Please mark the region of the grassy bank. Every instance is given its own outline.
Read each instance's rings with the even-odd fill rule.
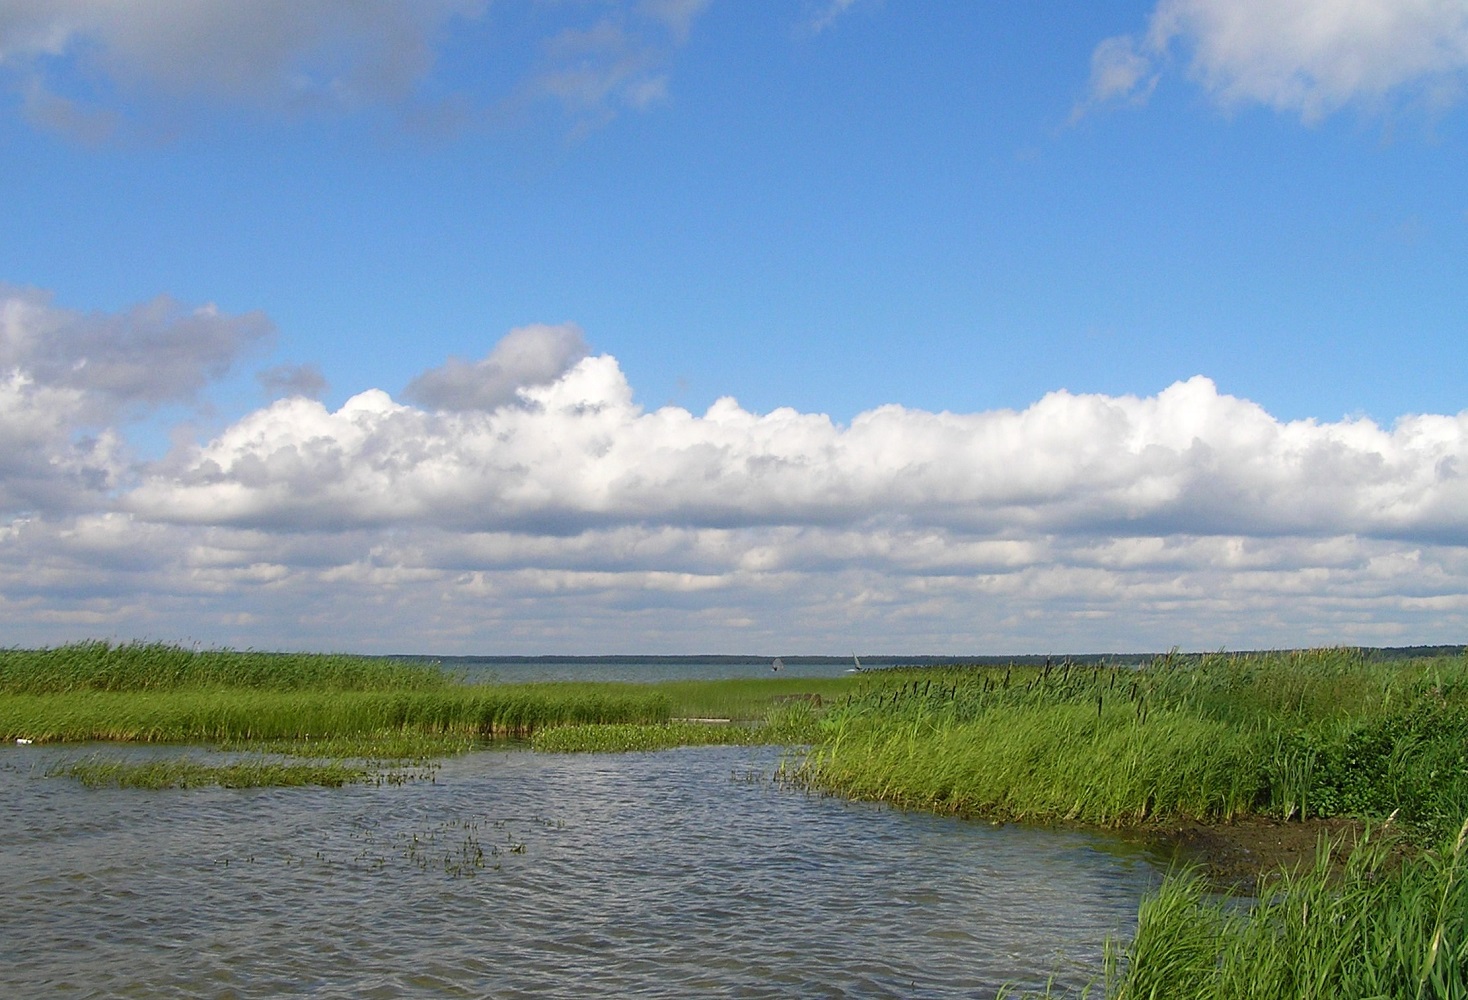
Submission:
[[[894,672],[871,678],[821,720],[821,738],[794,777],[819,789],[916,808],[1041,821],[1070,820],[1117,826],[1183,818],[1216,823],[1251,814],[1288,822],[1308,817],[1350,816],[1390,826],[1418,848],[1393,862],[1378,837],[1356,847],[1343,866],[1327,844],[1312,868],[1266,875],[1251,906],[1221,896],[1194,872],[1173,873],[1141,906],[1136,935],[1111,955],[1104,993],[1114,998],[1434,998],[1462,1000],[1468,992],[1468,658],[1380,662],[1351,649],[1262,656],[1164,657],[1137,670],[1067,667]]]
[[[0,649],[0,694],[50,694],[89,691],[163,691],[194,688],[222,687],[282,691],[313,690],[353,691],[376,690],[418,691],[444,688],[450,683],[443,673],[431,665],[340,654],[283,653],[208,649],[198,650],[166,643],[112,643],[95,641],[42,649]]]
[[[1341,872],[1330,855],[1334,845],[1324,844],[1313,868],[1279,873],[1262,885],[1259,901],[1249,908],[1217,895],[1192,873],[1172,876],[1141,904],[1137,932],[1126,947],[1109,952],[1105,995],[1122,1000],[1330,1000],[1337,998],[1382,998],[1458,1000],[1468,996],[1468,825],[1466,821],[1456,835],[1404,863],[1391,864],[1381,842],[1358,843]]]
[[[820,741],[797,777],[824,790],[912,807],[1031,820],[1070,820],[1118,826],[1164,817],[1217,821],[1248,813],[1290,818],[1342,815],[1383,818],[1389,814],[1428,837],[1453,834],[1468,811],[1468,660],[1462,657],[1377,663],[1353,649],[1271,655],[1164,657],[1139,669],[1074,668],[1061,664],[1048,668],[897,671],[874,676],[824,715]]]
[[[452,682],[434,667],[364,657],[192,650],[162,645],[89,643],[52,649],[0,651],[0,738],[37,741],[213,742],[329,740],[388,740],[407,737],[455,737],[461,740],[529,734],[548,725],[665,722],[673,712],[668,697],[647,686],[581,684],[469,685]]]
[[[1252,815],[1290,823],[1305,818],[1351,816],[1398,830],[1417,850],[1390,862],[1378,836],[1357,847],[1343,866],[1325,850],[1313,868],[1268,876],[1249,907],[1221,897],[1194,874],[1173,874],[1142,904],[1136,935],[1110,955],[1105,992],[1119,998],[1468,997],[1468,657],[1378,661],[1354,649],[1243,656],[1167,656],[1138,667],[1070,666],[899,669],[825,680],[783,677],[645,685],[600,683],[463,685],[430,667],[369,658],[197,651],[164,646],[91,644],[40,651],[0,651],[0,738],[208,743],[301,760],[123,762],[98,759],[69,763],[64,773],[84,782],[157,788],[206,784],[333,784],[383,776],[373,760],[433,758],[502,735],[529,735],[538,750],[647,750],[708,743],[779,743],[811,746],[787,776],[822,791],[931,810],[1031,821],[1072,821],[1121,827],[1184,819],[1215,823]]]

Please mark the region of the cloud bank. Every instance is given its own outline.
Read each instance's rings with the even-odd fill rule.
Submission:
[[[1142,397],[1050,393],[1026,409],[949,413],[882,405],[843,424],[788,408],[757,414],[724,397],[700,415],[677,407],[643,409],[614,357],[590,352],[574,326],[529,326],[510,332],[479,361],[452,360],[411,380],[403,402],[369,388],[334,409],[300,392],[244,415],[214,436],[147,465],[128,455],[127,407],[185,397],[262,334],[264,319],[151,304],[118,316],[80,316],[57,309],[37,293],[10,291],[3,307],[6,380],[0,387],[0,609],[19,643],[101,634],[170,636],[275,647],[537,652],[909,649],[940,652],[1460,641],[1468,616],[1468,415],[1406,415],[1387,428],[1365,419],[1283,422],[1199,376]],[[146,379],[125,363],[142,344],[173,345],[177,357]],[[169,339],[181,324],[199,324],[197,336]],[[39,331],[67,330],[62,348]]]
[[[1093,54],[1090,94],[1077,113],[1120,100],[1144,101],[1176,51],[1186,60],[1189,75],[1226,109],[1257,103],[1313,121],[1351,105],[1378,107],[1399,100],[1420,100],[1436,106],[1459,98],[1468,72],[1468,7],[1458,0],[1301,0],[1159,0],[1142,35],[1113,37],[1100,43]]]

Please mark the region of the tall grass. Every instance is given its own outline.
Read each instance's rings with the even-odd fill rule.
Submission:
[[[1328,815],[1385,816],[1392,813],[1427,837],[1451,834],[1468,808],[1468,657],[1379,662],[1354,649],[1252,655],[1164,656],[1138,668],[1052,664],[1042,667],[911,669],[867,675],[825,715],[823,737],[798,777],[830,791],[922,807],[1020,818],[1129,823],[1153,817],[1227,818],[1251,811],[1289,819]]]
[[[0,693],[39,694],[85,691],[152,691],[207,687],[232,687],[277,690],[430,690],[448,685],[448,678],[433,665],[342,654],[316,654],[192,649],[170,644],[137,642],[114,645],[102,640],[34,650],[0,649]]]
[[[818,707],[838,701],[858,690],[860,681],[854,676],[822,678],[778,677],[662,681],[655,688],[668,698],[673,716],[677,718],[713,717],[739,721],[763,720],[772,709],[783,704],[807,702]]]
[[[648,689],[611,692],[547,685],[532,687],[453,686],[426,691],[278,691],[228,688],[164,691],[80,691],[64,694],[0,696],[0,738],[63,741],[213,742],[243,740],[294,740],[390,733],[396,731],[483,737],[528,734],[544,726],[573,723],[660,722],[669,718],[668,699]]]
[[[811,701],[785,702],[770,710],[763,724],[742,724],[676,719],[662,724],[596,724],[556,726],[537,731],[531,739],[533,749],[544,752],[616,752],[656,750],[687,746],[731,745],[786,745],[810,743],[819,736],[816,713]]]
[[[1168,878],[1140,907],[1138,930],[1129,945],[1109,953],[1106,994],[1119,1000],[1333,1000],[1337,998],[1381,998],[1463,1000],[1468,992],[1468,827],[1466,820],[1457,835],[1435,849],[1392,867],[1380,841],[1362,840],[1351,853],[1341,876],[1330,858],[1339,845],[1323,844],[1313,869],[1280,873],[1262,887],[1259,901],[1250,908],[1211,892],[1207,884],[1191,873]]]
[[[849,719],[836,721],[796,774],[797,780],[854,797],[892,802],[905,806],[1016,819],[1062,819],[1101,824],[1137,823],[1157,814],[1203,819],[1230,818],[1248,810],[1259,795],[1264,765],[1255,743],[1220,724],[1164,708],[1143,715],[1124,706],[1097,708],[1065,703],[998,709],[961,721],[942,716],[875,725]]]

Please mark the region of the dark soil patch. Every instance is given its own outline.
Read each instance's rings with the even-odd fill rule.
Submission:
[[[1261,817],[1246,817],[1227,822],[1213,823],[1179,822],[1140,832],[1149,846],[1176,864],[1197,866],[1209,880],[1221,886],[1250,892],[1262,876],[1284,869],[1313,866],[1323,837],[1335,844],[1331,859],[1338,869],[1368,826],[1360,820],[1340,817],[1287,822]],[[1375,825],[1371,832],[1372,839],[1388,838],[1392,844],[1390,858],[1395,861],[1412,852],[1405,839],[1389,827]]]

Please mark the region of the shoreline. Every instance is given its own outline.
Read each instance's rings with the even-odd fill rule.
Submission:
[[[1369,823],[1357,818],[1341,816],[1284,821],[1256,814],[1213,823],[1186,820],[1161,822],[1156,825],[1133,828],[1124,834],[1137,840],[1179,866],[1194,866],[1209,883],[1222,890],[1252,894],[1262,879],[1275,873],[1310,868],[1315,863],[1322,836],[1333,842],[1332,869],[1343,869],[1346,858],[1369,829],[1372,841],[1387,841],[1389,862],[1394,864],[1417,852],[1401,830],[1383,823]]]

